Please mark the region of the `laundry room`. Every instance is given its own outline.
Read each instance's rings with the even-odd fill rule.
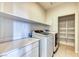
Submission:
[[[79,2],[0,2],[0,57],[79,57]]]

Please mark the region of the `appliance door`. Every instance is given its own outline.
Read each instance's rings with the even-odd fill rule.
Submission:
[[[50,37],[43,37],[40,41],[40,57],[52,57],[53,56],[53,52],[54,48],[52,47],[54,47],[53,43],[53,39]]]
[[[47,57],[47,38],[46,37],[42,37],[40,41],[40,57]]]
[[[40,34],[33,32],[32,37],[35,37],[41,39],[40,42],[40,57],[52,57],[54,48],[54,40],[52,35],[46,35]]]
[[[47,55],[48,57],[52,57],[53,55],[54,48],[54,44],[53,37],[52,36],[48,36],[47,43]]]

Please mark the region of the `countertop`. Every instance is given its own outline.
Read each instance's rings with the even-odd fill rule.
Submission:
[[[4,43],[0,43],[0,55],[4,54],[4,53],[17,48],[22,48],[20,47],[26,46],[35,42],[39,41],[41,39],[33,38],[25,38],[27,39],[23,39],[12,41]]]

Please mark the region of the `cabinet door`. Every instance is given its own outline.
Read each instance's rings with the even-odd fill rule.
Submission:
[[[39,47],[36,47],[26,53],[24,56],[25,57],[39,57]]]
[[[48,57],[52,57],[53,51],[54,47],[53,49],[54,45],[53,47],[54,43],[53,45],[53,40],[50,36],[47,41],[47,47],[48,45],[47,51],[48,51],[47,55]]]
[[[14,10],[13,14],[17,16],[22,17],[26,19],[30,19],[30,20],[42,23],[44,23],[44,19],[45,19],[43,10],[41,10],[41,9],[37,4],[33,3],[14,3],[14,7],[13,10]]]
[[[0,5],[1,9],[0,7],[0,11],[5,13],[12,14],[13,12],[13,3],[9,2],[1,2]]]
[[[25,7],[24,8],[23,3],[13,3],[13,15],[21,17],[27,19],[29,19],[28,12],[28,10],[23,9],[27,7]]]
[[[19,57],[20,55],[19,51],[21,50],[18,49],[17,49],[7,52],[7,54],[1,57]]]
[[[27,46],[24,48],[26,53],[25,53],[24,57],[38,57],[39,55],[39,42],[36,42],[32,44],[28,46]]]

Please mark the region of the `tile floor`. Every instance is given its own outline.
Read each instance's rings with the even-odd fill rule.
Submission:
[[[58,50],[55,54],[54,57],[79,57],[79,54],[76,54],[74,51],[74,47],[67,46],[62,44],[61,43]]]

